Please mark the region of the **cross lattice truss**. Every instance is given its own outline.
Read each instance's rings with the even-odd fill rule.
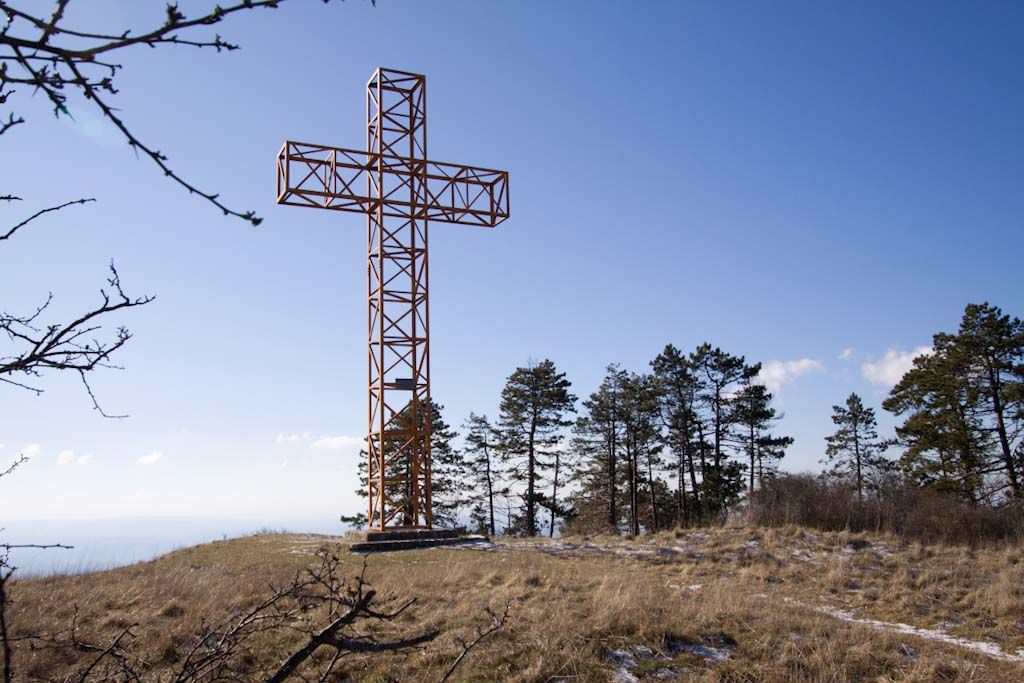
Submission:
[[[431,445],[428,276],[428,224],[430,220],[492,228],[509,217],[508,172],[432,161],[426,158],[426,79],[421,75],[379,67],[367,83],[367,150],[363,151],[287,141],[279,151],[277,167],[277,203],[367,214],[368,358],[368,488],[370,528],[432,527]]]

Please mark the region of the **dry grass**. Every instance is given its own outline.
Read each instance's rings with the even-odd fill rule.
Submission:
[[[609,653],[634,653],[633,675],[645,680],[742,681],[1008,681],[1024,679],[1024,666],[922,638],[868,629],[806,608],[819,604],[856,612],[856,616],[932,628],[999,645],[1009,654],[1024,646],[1024,552],[1017,548],[973,550],[901,544],[896,539],[789,529],[734,528],[668,533],[634,542],[611,538],[565,539],[557,543],[508,542],[492,550],[437,549],[370,556],[368,576],[374,586],[397,599],[417,596],[420,602],[395,629],[440,628],[441,636],[423,649],[405,655],[351,656],[343,669],[350,679],[368,681],[437,681],[459,652],[456,636],[469,637],[485,619],[484,606],[500,611],[511,603],[509,626],[479,646],[459,669],[458,681],[612,680],[617,668]],[[218,542],[178,551],[146,563],[100,573],[21,580],[13,584],[16,629],[47,630],[67,625],[77,605],[80,626],[96,640],[108,639],[127,624],[140,622],[143,647],[155,673],[174,662],[203,619],[218,620],[254,602],[273,583],[284,583],[311,560],[316,547],[338,539],[291,535],[266,535]],[[254,672],[269,669],[295,645],[287,636],[274,636],[249,664]],[[48,652],[22,653],[23,676],[56,675],[64,664]],[[728,654],[727,660],[711,661],[696,645]],[[348,568],[354,576],[363,560],[351,555]]]

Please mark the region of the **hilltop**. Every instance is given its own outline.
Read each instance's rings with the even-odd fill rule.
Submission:
[[[472,681],[619,680],[915,680],[1008,681],[1024,674],[1024,550],[1014,547],[979,549],[909,544],[892,537],[814,532],[795,527],[768,529],[731,527],[680,531],[634,540],[605,537],[505,541],[471,546],[368,555],[366,578],[381,595],[418,601],[389,626],[397,635],[439,630],[433,641],[404,653],[351,654],[341,662],[342,681],[438,681],[462,650],[457,639],[471,639],[488,622],[487,607],[499,614],[508,606],[507,624],[470,651],[451,679]],[[272,584],[286,584],[295,573],[314,561],[318,547],[344,545],[340,537],[268,533],[181,549],[148,562],[100,572],[24,579],[12,583],[14,633],[64,629],[75,619],[84,640],[104,643],[135,622],[140,659],[154,675],[180,660],[203,620],[214,623],[258,602]],[[250,673],[271,671],[302,642],[301,636],[274,632],[243,663]],[[76,662],[47,651],[21,652],[20,677],[57,677]],[[341,571],[352,578],[360,572],[364,557],[343,552]]]

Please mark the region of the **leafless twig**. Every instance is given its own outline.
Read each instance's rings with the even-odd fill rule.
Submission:
[[[447,682],[457,668],[468,655],[472,649],[484,640],[496,632],[504,628],[508,618],[511,603],[508,603],[500,616],[488,607],[485,610],[486,614],[490,617],[491,621],[489,626],[485,628],[481,627],[477,627],[477,636],[471,641],[467,642],[464,638],[459,637],[455,638],[462,648],[462,652],[458,656],[451,665],[442,679],[441,683]]]
[[[231,15],[255,9],[276,9],[284,0],[243,0],[227,6],[216,5],[206,12],[190,18],[183,13],[175,2],[167,2],[162,23],[139,32],[129,29],[112,32],[93,32],[76,29],[65,24],[65,11],[71,0],[59,0],[50,16],[15,6],[10,0],[0,0],[0,17],[6,21],[0,27],[0,105],[16,92],[9,86],[22,85],[43,93],[52,104],[55,117],[69,116],[67,92],[76,90],[86,99],[94,102],[103,116],[116,126],[133,149],[140,150],[154,162],[166,176],[192,194],[197,194],[227,215],[235,216],[258,226],[262,219],[252,211],[237,211],[222,203],[217,193],[202,191],[171,168],[166,155],[159,150],[142,142],[106,100],[106,95],[116,95],[115,78],[122,68],[122,64],[101,58],[135,46],[159,47],[169,45],[212,49],[218,52],[238,50],[240,46],[226,40],[219,34],[190,38],[183,35],[218,24]],[[10,113],[8,119],[0,123],[0,135],[25,120]]]
[[[109,362],[110,356],[131,339],[131,333],[124,327],[118,328],[113,339],[101,342],[95,335],[102,327],[99,319],[111,313],[148,304],[156,298],[151,296],[132,298],[124,292],[117,269],[111,261],[107,288],[100,290],[101,304],[68,323],[40,326],[37,322],[52,302],[52,294],[30,314],[20,316],[0,311],[0,334],[17,347],[13,353],[0,356],[0,381],[39,394],[43,390],[30,383],[31,378],[39,377],[46,370],[69,370],[79,373],[95,408],[106,417],[121,417],[107,415],[100,407],[84,374],[99,368],[118,368]],[[15,381],[14,376],[28,377],[29,381]]]
[[[5,233],[0,235],[0,241],[9,239],[15,232],[46,213],[58,211],[69,206],[77,204],[84,204],[90,202],[94,202],[95,198],[84,198],[71,201],[59,205],[43,209],[37,212],[28,218],[22,221],[11,228]]]

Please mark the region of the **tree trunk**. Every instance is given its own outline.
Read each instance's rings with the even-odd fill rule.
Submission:
[[[535,421],[531,425],[528,444],[528,462],[527,485],[526,516],[526,535],[532,537],[537,535],[537,529],[535,521],[535,485],[536,467],[534,447],[535,433]]]
[[[639,535],[639,528],[637,504],[638,500],[637,491],[637,459],[634,445],[631,441],[627,443],[628,475],[628,481],[630,501],[630,534],[633,538]]]
[[[699,516],[701,508],[701,504],[696,477],[696,470],[693,455],[693,449],[690,437],[690,431],[687,427],[684,432],[685,448],[689,468],[691,483],[691,487],[693,490],[695,501],[695,513]]]
[[[855,460],[856,476],[858,499],[858,503],[863,503],[863,490],[862,467],[860,450],[859,445],[859,424],[856,417],[852,416],[852,423]]]
[[[678,513],[679,519],[682,524],[689,524],[689,513],[687,497],[685,488],[686,476],[686,461],[684,453],[679,453],[677,465],[677,481],[678,503]]]
[[[553,481],[553,491],[550,512],[549,537],[553,539],[553,534],[556,514],[558,481],[560,462],[560,455],[556,450],[555,457],[555,465]]]
[[[962,440],[960,448],[960,459],[962,478],[965,492],[971,505],[977,505],[977,486],[973,480],[975,467],[974,456],[971,447],[970,427],[967,418],[967,409],[957,401],[954,405],[958,417]]]
[[[707,470],[705,441],[703,431],[703,424],[698,420],[699,457],[701,465],[702,484],[706,485],[707,475]],[[707,500],[707,491],[705,488],[703,503],[698,498],[698,509],[703,511],[706,506]]]
[[[656,533],[659,528],[659,518],[655,491],[652,458],[649,445],[645,448],[647,456],[648,483],[651,499],[652,523],[652,533]]]
[[[988,359],[987,366],[989,378],[990,396],[995,417],[1002,458],[1005,466],[1010,487],[1015,497],[1021,497],[1021,488],[1010,447],[1004,420],[1004,410],[1001,397],[1001,382],[992,362]]]
[[[748,499],[753,496],[754,489],[755,467],[755,459],[756,455],[755,450],[755,431],[752,422],[749,426],[749,431],[750,447],[749,446],[750,465]]]
[[[617,451],[615,421],[613,414],[613,419],[610,425],[610,436],[609,434],[610,445],[608,455],[608,483],[609,505],[609,517],[608,519],[609,527],[618,533],[619,531],[617,504],[617,484],[616,480],[617,472]]]
[[[486,480],[489,511],[489,525],[491,537],[496,536],[494,509],[494,501],[493,486],[490,455],[486,445],[484,452],[486,463]]]

